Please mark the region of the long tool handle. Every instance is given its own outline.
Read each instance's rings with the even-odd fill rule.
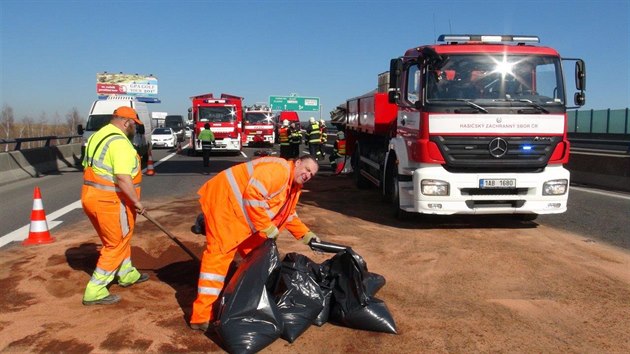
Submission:
[[[313,239],[309,242],[309,244],[310,248],[315,251],[323,252],[328,253],[336,253],[349,249],[350,247],[329,242],[325,242],[325,241],[318,242]]]
[[[196,261],[200,262],[199,258],[192,252],[176,237],[167,230],[158,222],[153,218],[145,211],[142,215],[150,221],[161,230],[170,238],[183,250]]]

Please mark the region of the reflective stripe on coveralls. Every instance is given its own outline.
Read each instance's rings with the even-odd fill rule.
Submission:
[[[142,175],[140,171],[140,160],[135,150],[129,141],[118,128],[108,128],[108,130],[117,130],[116,134],[110,134],[101,139],[94,150],[90,149],[94,139],[89,140],[88,145],[85,151],[86,156],[84,162],[84,183],[81,197],[83,208],[103,243],[97,265],[92,277],[86,287],[83,300],[92,301],[101,299],[109,295],[107,286],[117,275],[119,284],[131,284],[138,280],[141,275],[131,263],[131,251],[130,242],[133,231],[136,214],[132,206],[127,205],[125,196],[120,192],[114,173],[114,166],[108,166],[105,162],[112,143],[121,140],[126,143],[118,144],[116,154],[133,154],[133,158],[127,158],[125,163],[133,160],[134,164],[123,165],[123,170],[129,169],[136,192],[139,197]],[[100,146],[106,140],[100,154],[97,154]],[[97,132],[93,137],[100,138]]]
[[[298,219],[294,209],[301,191],[301,185],[293,186],[294,163],[280,158],[270,157],[263,157],[233,167],[222,172],[209,181],[199,190],[200,200],[206,219],[206,248],[203,254],[198,287],[198,294],[194,303],[190,323],[205,323],[212,320],[212,305],[217,299],[224,286],[224,278],[236,253],[245,256],[272,235],[265,235],[261,230],[266,229],[270,220],[277,230],[286,224],[295,238],[301,237],[308,232],[308,228]],[[284,167],[280,171],[271,168],[275,163]],[[250,216],[257,216],[253,221]]]

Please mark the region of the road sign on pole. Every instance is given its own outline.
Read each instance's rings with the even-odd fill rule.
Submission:
[[[319,111],[320,107],[319,98],[315,97],[282,96],[269,96],[269,105],[273,111],[281,111],[285,110],[292,111]]]

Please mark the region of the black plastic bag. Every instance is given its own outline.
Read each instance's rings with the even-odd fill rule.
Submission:
[[[204,215],[205,214],[201,213],[196,217],[195,223],[191,228],[193,233],[197,234],[201,234],[205,235],[205,222]]]
[[[281,314],[284,325],[281,337],[291,343],[312,325],[315,320],[324,307],[324,303],[325,297],[316,279],[314,270],[318,270],[319,266],[303,255],[295,253],[289,253],[285,257],[281,265],[280,275],[274,291],[274,295],[276,303]]]
[[[329,321],[338,324],[351,328],[395,334],[397,333],[395,322],[386,305],[380,300],[372,296],[385,284],[384,278],[376,274],[367,271],[367,266],[362,257],[356,254],[352,249],[348,248],[338,253],[332,258],[322,264],[322,272],[327,274],[327,282],[332,288],[332,298],[329,316]]]
[[[274,240],[270,239],[250,253],[242,262],[224,289],[219,301],[217,320],[213,325],[216,333],[225,349],[231,353],[254,353],[260,351],[280,337],[283,327],[281,315],[267,286],[268,283],[275,284],[275,279],[280,268],[278,251]]]

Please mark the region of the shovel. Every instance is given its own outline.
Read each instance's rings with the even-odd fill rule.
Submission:
[[[145,211],[145,212],[140,215],[142,215],[150,221],[161,230],[171,239],[194,260],[198,262],[200,262],[199,258],[178,239],[172,234],[167,230],[158,222],[153,218]]]

